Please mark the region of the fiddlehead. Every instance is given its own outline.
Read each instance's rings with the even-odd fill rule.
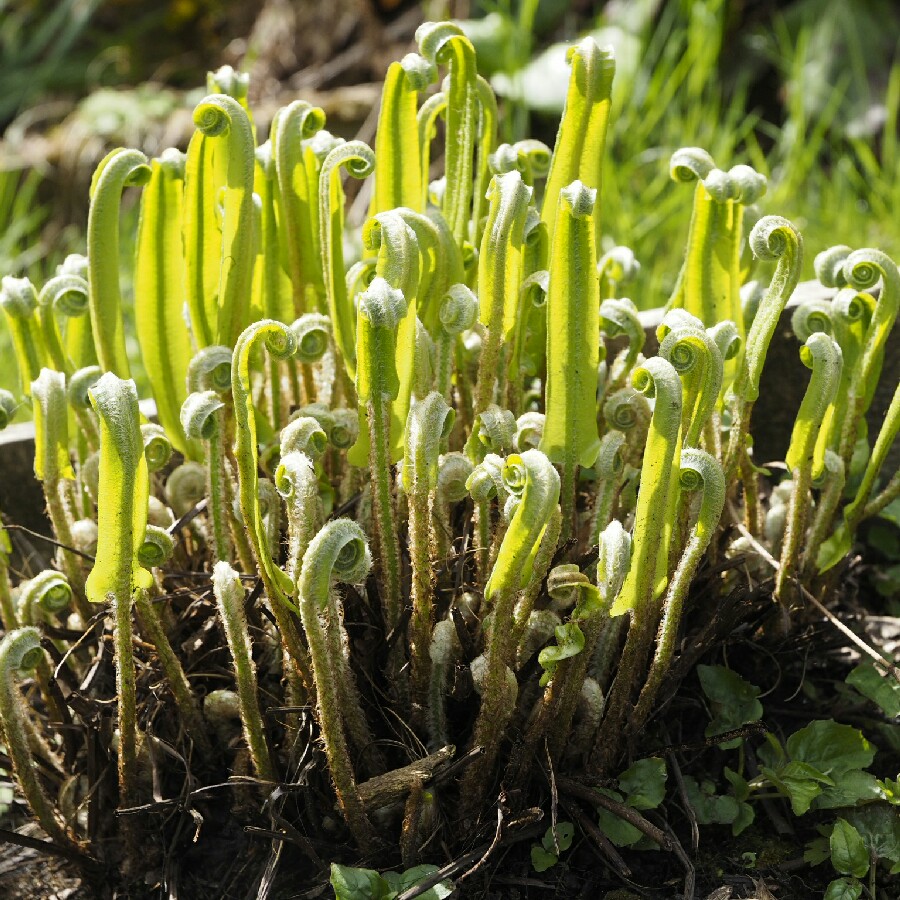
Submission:
[[[7,319],[9,326],[18,367],[23,393],[29,397],[31,382],[36,379],[47,360],[47,352],[41,332],[39,320],[37,315],[38,297],[34,287],[29,279],[4,276],[0,282],[0,305]]]
[[[600,285],[600,294],[601,300],[611,299],[616,297],[622,284],[629,282],[636,278],[640,271],[640,264],[631,249],[626,246],[616,246],[602,256],[597,264],[597,273]]]
[[[328,314],[332,323],[335,341],[348,375],[353,378],[356,372],[355,323],[351,299],[347,297],[344,276],[343,243],[344,220],[343,205],[343,191],[340,185],[339,172],[344,167],[353,178],[362,179],[367,177],[375,170],[375,155],[369,146],[360,141],[352,141],[337,146],[329,152],[321,166],[319,177],[318,204],[321,263],[324,279]]]
[[[331,341],[331,329],[328,317],[319,313],[306,313],[291,324],[291,329],[294,333],[297,343],[297,348],[295,356],[299,362],[306,364],[313,364],[319,361],[328,349]]]
[[[553,241],[560,207],[558,199],[564,188],[577,180],[589,189],[600,190],[613,78],[615,73],[615,60],[612,48],[600,48],[589,35],[567,51],[567,59],[572,68],[565,104],[552,156],[552,160],[545,190],[541,216]],[[595,248],[599,240],[600,218],[598,209],[592,221]]]
[[[702,491],[702,498],[695,525],[670,582],[663,604],[663,615],[658,634],[656,651],[645,683],[629,723],[630,734],[638,733],[652,711],[653,705],[671,663],[679,631],[684,605],[692,579],[718,525],[724,505],[726,490],[724,473],[719,462],[707,452],[696,448],[687,448],[681,452],[679,479],[681,490],[687,492]]]
[[[73,593],[71,585],[63,574],[54,570],[45,570],[20,586],[19,601],[19,617],[22,625],[36,625],[42,617],[56,615],[69,608],[73,600]]]
[[[475,401],[475,413],[481,412],[493,401],[498,373],[505,373],[504,347],[513,344],[522,268],[525,218],[532,192],[524,183],[518,171],[493,177],[489,191],[489,210],[478,262],[478,297],[480,306],[479,317],[488,332],[481,351]]]
[[[779,569],[776,576],[775,596],[787,610],[793,598],[794,592],[791,582],[797,566],[810,504],[809,492],[813,479],[819,477],[824,470],[826,445],[834,409],[834,402],[840,381],[842,358],[840,347],[834,339],[820,331],[810,336],[800,351],[801,361],[813,372],[795,422],[785,460],[793,480],[793,488],[789,504]]]
[[[838,451],[848,468],[861,421],[871,402],[880,373],[887,340],[900,310],[900,272],[893,260],[884,253],[875,249],[862,249],[849,254],[844,263],[843,273],[849,287],[858,292],[868,291],[881,281],[882,289],[864,336],[862,349],[854,368],[847,392],[847,410],[842,426]]]
[[[430,658],[428,654],[432,631],[433,580],[434,560],[432,550],[435,544],[432,524],[440,448],[452,429],[455,413],[439,393],[433,392],[412,406],[406,425],[405,452],[401,473],[403,488],[409,500],[409,539],[412,568],[412,615],[409,628],[413,704],[423,713],[427,706]]]
[[[89,295],[88,282],[80,276],[70,274],[55,276],[47,281],[38,295],[39,317],[44,344],[49,359],[56,370],[65,373],[67,377],[73,373],[74,366],[64,347],[57,319],[57,314],[76,319],[87,315],[88,311]]]
[[[424,213],[425,186],[420,160],[417,119],[417,101],[419,92],[424,90],[438,77],[434,63],[413,52],[389,66],[384,82],[374,151],[379,162],[369,212],[370,216],[400,207],[407,207]]]
[[[232,387],[236,432],[235,456],[238,470],[239,505],[266,589],[273,603],[290,603],[287,595],[294,589],[290,580],[273,562],[265,531],[259,506],[258,445],[255,412],[253,407],[250,378],[250,360],[255,344],[261,340],[269,354],[279,359],[289,359],[296,351],[295,335],[288,326],[273,320],[263,320],[247,327],[237,340],[233,356],[232,373]]]
[[[265,727],[258,700],[256,671],[244,608],[245,593],[238,575],[226,561],[218,561],[213,570],[213,588],[219,613],[234,664],[236,682],[242,723],[245,737],[258,778],[271,782],[277,780],[265,734]]]
[[[207,474],[210,503],[210,516],[213,527],[214,546],[217,560],[229,559],[230,543],[228,533],[228,515],[227,511],[229,493],[226,481],[228,477],[225,468],[224,447],[221,426],[221,411],[225,405],[217,392],[210,390],[190,393],[183,404],[180,413],[181,424],[187,437],[192,440],[206,442],[208,446]]]
[[[122,378],[129,378],[130,372],[125,343],[119,270],[119,215],[121,196],[125,187],[146,185],[151,176],[148,158],[138,150],[120,149],[111,151],[100,163],[94,174],[91,187],[91,201],[88,218],[87,236],[91,326],[99,364],[104,371],[110,371]]]
[[[271,135],[272,154],[277,177],[279,206],[282,217],[283,240],[287,255],[289,272],[293,293],[293,307],[295,316],[309,311],[310,302],[315,301],[317,291],[322,279],[317,249],[318,235],[314,233],[309,201],[318,199],[309,195],[303,142],[311,138],[325,126],[324,110],[298,99],[280,110],[272,122]]]
[[[204,348],[194,355],[189,363],[186,382],[188,393],[202,392],[212,390],[219,394],[223,394],[231,390],[232,365],[232,348],[219,345],[212,345]]]
[[[51,839],[65,847],[72,848],[73,842],[67,833],[58,812],[47,796],[37,777],[37,772],[29,745],[27,715],[17,680],[18,673],[33,669],[45,658],[40,643],[40,632],[35,627],[27,627],[8,632],[0,643],[0,715],[8,754],[12,762],[14,773],[28,804],[41,826]]]
[[[469,237],[473,178],[473,164],[478,108],[477,74],[474,47],[458,26],[449,22],[427,22],[417,29],[415,38],[423,57],[436,66],[447,64],[449,77],[445,86],[447,137],[445,174],[447,186],[442,205],[444,215],[459,246]]]
[[[578,466],[592,466],[599,448],[596,414],[597,379],[599,360],[599,287],[595,276],[594,209],[597,193],[577,180],[559,192],[559,207],[553,239],[547,309],[548,321],[560,323],[547,331],[546,419],[541,448],[553,462],[562,465],[562,540],[568,539],[574,527],[575,489]]]
[[[380,559],[382,584],[386,620],[391,628],[397,623],[400,612],[400,558],[395,526],[396,520],[391,485],[391,474],[390,405],[400,388],[396,364],[396,338],[397,330],[406,313],[406,302],[401,291],[391,287],[384,278],[376,277],[358,301],[357,368],[356,386],[360,404],[366,404],[371,474],[373,479],[373,502],[375,509],[375,532]]]
[[[106,373],[90,390],[91,402],[100,420],[101,447],[100,452],[98,504],[98,549],[94,566],[86,582],[87,597],[93,603],[112,603],[115,619],[116,680],[120,737],[119,760],[120,803],[126,806],[133,805],[137,792],[137,730],[135,676],[132,642],[131,611],[132,594],[135,588],[149,589],[153,584],[151,575],[139,563],[136,557],[145,533],[149,490],[147,465],[140,433],[137,394],[134,382],[121,380],[112,373]]]
[[[137,559],[140,565],[148,569],[162,566],[168,561],[174,551],[175,541],[167,529],[148,524],[145,530],[144,538],[137,552]]]
[[[441,301],[439,309],[440,333],[437,339],[437,369],[436,388],[449,402],[451,394],[451,383],[454,361],[454,353],[459,335],[473,327],[478,315],[478,298],[465,284],[459,283],[451,286]]]
[[[556,515],[560,489],[560,477],[547,457],[539,449],[508,457],[503,469],[503,482],[517,502],[490,576],[485,587],[485,599],[493,604],[493,621],[486,657],[481,706],[475,728],[474,745],[484,747],[484,754],[466,771],[460,794],[470,806],[478,796],[495,761],[504,729],[513,708],[509,707],[508,673],[515,649],[511,625],[516,592],[530,583],[536,556],[552,518]]]
[[[364,579],[372,563],[364,534],[356,523],[346,519],[338,519],[328,523],[313,539],[304,556],[298,591],[299,607],[309,646],[317,692],[319,720],[329,766],[340,806],[355,838],[364,847],[374,844],[375,833],[362,803],[345,739],[340,705],[341,693],[334,668],[336,661],[330,659],[328,642],[323,621],[334,579],[355,583]],[[328,628],[337,628],[339,623],[329,621]]]
[[[726,483],[733,476],[744,448],[752,406],[759,394],[759,381],[769,346],[781,314],[798,283],[802,265],[803,245],[800,233],[787,219],[775,216],[766,216],[759,220],[750,233],[749,242],[756,259],[777,260],[775,272],[758,309],[746,338],[743,356],[733,388],[732,422],[725,462]]]
[[[163,427],[154,423],[141,424],[141,435],[148,467],[150,472],[158,471],[166,466],[171,458],[173,451],[173,446],[166,432]]]
[[[246,111],[235,99],[224,94],[211,94],[195,107],[193,115],[195,127],[208,138],[219,138],[224,142],[225,166],[221,256],[216,316],[215,339],[218,344],[232,346],[245,326],[249,309],[253,254],[253,216],[252,203],[255,157],[254,153],[255,143],[251,124]]]
[[[698,321],[696,325],[676,326],[666,336],[659,347],[659,356],[671,363],[681,377],[683,386],[682,411],[682,443],[684,447],[697,447],[702,433],[717,402],[723,379],[723,359],[717,345]]]
[[[185,154],[170,148],[150,162],[150,176],[142,195],[138,227],[134,285],[135,323],[145,369],[156,401],[159,420],[180,453],[192,458],[199,456],[199,448],[188,444],[179,420],[180,407],[187,395],[186,378],[191,355],[189,332],[184,326],[183,207]]]
[[[627,341],[627,347],[616,359],[609,374],[605,391],[607,395],[619,389],[624,384],[635,364],[644,346],[645,332],[639,318],[637,309],[632,301],[627,298],[602,300],[599,308],[600,330],[612,339],[623,334]]]

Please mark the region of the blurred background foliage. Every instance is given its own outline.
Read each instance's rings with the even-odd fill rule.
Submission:
[[[389,62],[409,49],[417,23],[450,15],[462,21],[501,100],[504,140],[535,135],[552,146],[567,82],[566,43],[588,32],[616,48],[617,72],[602,201],[605,242],[632,246],[643,267],[631,297],[643,309],[665,303],[680,266],[691,208],[691,189],[670,181],[667,160],[676,148],[690,144],[708,149],[721,168],[748,162],[771,179],[759,212],[783,214],[799,226],[807,242],[807,278],[816,251],[837,243],[878,246],[896,257],[900,251],[900,159],[897,128],[900,103],[900,4],[892,0],[482,0],[412,3],[401,0],[168,0],[154,4],[132,0],[0,0],[0,274],[30,275],[39,285],[66,253],[82,250],[90,174],[99,159],[114,145],[138,146],[153,155],[172,145],[184,147],[191,132],[190,107],[203,94],[206,71],[228,63],[252,73],[251,100],[263,132],[276,107],[301,96],[325,107],[333,131],[372,141],[382,76]],[[123,223],[122,235],[134,234],[134,199]],[[133,248],[123,240],[123,266],[127,282]],[[11,360],[0,328],[0,360]],[[7,364],[0,366],[0,386],[10,380]]]

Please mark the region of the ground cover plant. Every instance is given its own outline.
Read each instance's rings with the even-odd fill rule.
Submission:
[[[862,527],[898,500],[900,477],[884,470],[900,424],[900,387],[877,430],[866,421],[900,303],[900,272],[883,251],[842,245],[818,249],[816,275],[835,296],[796,308],[793,324],[810,377],[777,486],[752,458],[751,419],[772,334],[800,278],[804,240],[788,219],[768,214],[745,226],[746,209],[764,196],[767,179],[743,163],[721,170],[705,150],[688,146],[671,156],[671,178],[694,186],[684,261],[652,354],[627,287],[638,265],[627,247],[603,252],[599,192],[616,61],[589,37],[571,48],[568,96],[555,144],[498,142],[497,104],[468,39],[453,23],[425,23],[413,52],[388,69],[374,147],[330,135],[322,110],[298,99],[279,111],[262,143],[247,104],[247,78],[227,68],[212,74],[189,147],[149,159],[138,149],[114,149],[94,173],[85,256],[70,256],[44,285],[6,275],[0,295],[19,367],[20,392],[0,394],[3,425],[27,404],[35,417],[35,460],[56,542],[52,561],[14,586],[11,542],[0,543],[0,713],[9,771],[55,851],[77,862],[90,882],[134,895],[218,896],[259,882],[258,896],[330,882],[338,898],[447,896],[507,841],[526,841],[535,871],[562,868],[575,838],[593,843],[607,873],[628,877],[621,848],[660,847],[686,868],[680,892],[693,896],[695,874],[675,831],[658,813],[674,781],[696,824],[726,824],[738,836],[778,797],[798,816],[818,813],[823,834],[808,850],[809,863],[830,861],[829,898],[892,891],[900,865],[896,780],[873,768],[874,747],[854,726],[819,718],[785,738],[762,737],[760,689],[725,665],[697,664],[739,631],[760,641],[792,641],[827,610]],[[679,771],[662,714],[684,679],[697,676],[711,714],[705,746],[737,751],[713,773]],[[133,277],[136,331],[159,423],[142,416],[126,350],[119,251],[121,195],[129,186],[142,188]],[[855,637],[864,659],[849,684],[896,718],[897,667]],[[369,215],[359,237],[346,228],[343,176],[369,180]],[[767,287],[749,283],[758,259],[775,264]],[[444,172],[434,179],[432,143],[443,132]],[[222,876],[222,849],[245,860]]]

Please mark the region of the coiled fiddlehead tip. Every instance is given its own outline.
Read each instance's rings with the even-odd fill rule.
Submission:
[[[236,356],[240,347],[240,353],[245,353],[248,346],[259,338],[263,337],[263,344],[269,355],[276,359],[287,360],[297,352],[297,340],[295,334],[287,324],[271,319],[264,319],[250,325],[241,333],[236,343]],[[233,387],[236,372],[232,370],[232,385]]]
[[[366,178],[374,172],[376,163],[374,151],[363,141],[354,140],[339,145],[330,150],[322,165],[321,177],[325,178],[333,171],[340,167],[344,167],[351,176],[358,179]]]
[[[478,298],[466,284],[458,283],[450,286],[441,301],[439,309],[439,319],[447,335],[456,335],[473,327],[478,315]]]
[[[846,245],[836,245],[818,253],[814,260],[814,270],[816,277],[824,287],[833,288],[843,288],[847,284],[844,272],[844,262],[852,252],[852,248]]]
[[[534,272],[523,280],[520,289],[520,295],[536,309],[540,309],[546,306],[549,288],[549,270],[539,270]]]
[[[150,472],[156,471],[162,468],[167,464],[173,453],[173,447],[171,442],[162,426],[153,423],[141,424],[141,432],[146,460]]]
[[[148,524],[145,532],[143,541],[137,553],[137,558],[140,564],[146,568],[163,566],[168,560],[174,551],[175,543],[174,539],[166,529]]]
[[[142,152],[136,149],[118,148],[109,152],[98,165],[93,174],[90,195],[92,202],[103,184],[107,184],[109,189],[118,192],[124,187],[145,185],[150,179],[152,173],[148,157]]]
[[[401,290],[394,288],[383,278],[379,276],[374,278],[368,288],[358,296],[358,314],[363,316],[375,327],[388,328],[394,331],[407,313],[407,303]]]
[[[705,330],[716,345],[723,360],[729,360],[737,357],[741,349],[743,342],[736,324],[730,320],[725,320]]]
[[[275,488],[284,499],[288,500],[296,494],[298,484],[303,484],[315,479],[314,461],[304,452],[295,450],[288,453],[283,454],[274,475]]]
[[[345,408],[340,408],[332,411],[333,423],[329,436],[331,444],[338,449],[348,449],[356,443],[359,435],[359,417],[356,411]]]
[[[890,289],[895,296],[900,286],[900,273],[894,261],[886,254],[879,250],[871,248],[865,248],[854,251],[848,255],[844,262],[843,273],[848,286],[859,291],[866,291],[876,286],[880,280],[884,279],[884,287],[886,291]]]
[[[477,433],[478,439],[489,452],[502,453],[512,448],[516,430],[516,418],[510,410],[502,409],[495,404],[491,404],[487,409],[477,415],[474,429]]]
[[[224,403],[215,391],[191,392],[183,402],[180,412],[180,421],[187,437],[192,440],[210,440],[214,435],[217,425],[215,413],[224,407]]]
[[[606,253],[602,255],[597,264],[598,275],[607,277],[617,282],[626,282],[631,280],[639,274],[641,267],[632,249],[623,245],[614,247]]]
[[[165,494],[167,502],[177,516],[182,516],[190,510],[207,495],[207,472],[205,467],[197,462],[189,461],[175,468],[168,477],[165,486]]]
[[[543,435],[545,420],[545,414],[533,411],[528,411],[519,416],[516,422],[516,431],[513,442],[515,450],[520,453],[538,447]]]
[[[611,394],[604,403],[603,414],[605,420],[611,428],[621,431],[626,431],[632,428],[641,421],[649,421],[650,413],[650,408],[646,397],[630,386],[625,386]]]
[[[670,175],[673,180],[680,182],[689,182],[697,180],[705,180],[711,171],[715,169],[715,163],[709,153],[701,148],[687,147],[675,151],[670,160]]]
[[[23,608],[38,606],[43,611],[50,614],[56,614],[68,608],[72,602],[73,591],[65,575],[55,570],[44,570],[21,586],[19,604]]]
[[[454,503],[464,499],[467,494],[467,481],[473,471],[473,466],[470,460],[461,452],[456,451],[440,456],[438,462],[437,492],[445,502]]]
[[[496,454],[489,453],[478,465],[474,466],[466,481],[466,489],[475,501],[485,501],[507,493],[502,474],[504,463],[503,458]]]
[[[318,459],[327,448],[328,438],[325,430],[318,419],[311,416],[301,415],[288,423],[282,430],[280,434],[280,439],[282,459],[293,452],[301,452],[314,460]]]
[[[35,288],[30,279],[26,277],[18,278],[10,276],[4,276],[0,281],[0,306],[9,317],[19,319],[27,319],[33,314],[38,304],[38,296]]]
[[[423,91],[438,78],[438,74],[435,64],[418,53],[408,53],[400,60],[399,64],[403,70],[410,88],[416,91]]]
[[[187,156],[184,152],[173,147],[165,149],[155,161],[173,178],[180,180],[184,180]]]
[[[802,239],[800,234],[792,223],[783,217],[771,215],[762,217],[754,226],[749,237],[749,243],[755,257],[762,260],[773,260],[783,256],[793,248],[795,249],[801,245]]]
[[[575,180],[560,191],[560,202],[568,205],[573,218],[587,218],[593,213],[597,195],[597,190],[586,186],[579,180]]]
[[[474,48],[469,39],[457,24],[450,22],[425,22],[418,27],[415,33],[415,39],[422,57],[436,65],[443,64],[449,43],[456,42],[474,56]]]
[[[366,578],[372,562],[365,534],[357,523],[348,519],[337,519],[327,523],[312,540],[304,556],[299,587],[300,603],[313,603],[318,610],[325,608],[332,580],[336,579],[350,583],[358,583]]]
[[[43,651],[40,644],[41,636],[37,628],[28,626],[8,632],[0,643],[0,670],[7,679],[14,671],[30,671],[37,667],[42,657]]]
[[[594,464],[594,469],[598,478],[608,478],[618,475],[624,468],[624,451],[627,446],[626,436],[621,430],[609,430],[600,441],[600,447],[597,458]],[[641,399],[646,403],[646,399],[636,394]],[[646,413],[649,420],[649,405]]]
[[[865,291],[861,292],[851,288],[841,288],[831,302],[832,317],[840,317],[850,322],[870,318],[874,310],[875,302],[873,297]]]
[[[211,94],[224,94],[238,101],[246,101],[248,95],[250,80],[250,73],[241,73],[229,65],[223,65],[214,72],[207,72],[207,91]]]
[[[66,256],[62,263],[57,266],[56,275],[74,275],[87,280],[89,267],[87,257],[82,254],[73,253]]]
[[[221,345],[211,345],[201,350],[193,356],[188,366],[187,387],[189,393],[201,392],[211,390],[221,394],[231,390],[231,374],[233,354],[231,348]]]
[[[801,342],[805,342],[811,334],[816,332],[833,333],[833,329],[831,317],[831,303],[821,299],[812,299],[799,304],[792,313],[791,320],[791,326],[795,335]]]
[[[0,430],[4,430],[12,420],[18,407],[18,404],[13,394],[6,389],[0,389]]]
[[[193,121],[198,130],[208,137],[215,137],[227,134],[237,120],[248,115],[238,101],[224,93],[213,93],[204,98],[195,108],[193,114]]]
[[[734,165],[728,172],[728,177],[733,185],[734,199],[746,206],[755,203],[765,195],[768,183],[766,177],[748,165]]]
[[[660,395],[660,387],[664,388],[663,396],[680,399],[681,393],[680,380],[677,372],[671,363],[661,357],[653,357],[634,370],[632,374],[632,383],[635,389],[649,399],[653,399]]]
[[[712,200],[719,203],[724,203],[728,201],[737,199],[737,186],[726,172],[717,168],[713,168],[702,180],[703,188]]]
[[[448,438],[455,420],[455,412],[438,391],[432,391],[423,399],[413,404],[407,416],[405,442],[405,454],[401,469],[402,484],[405,491],[411,494],[415,479],[424,475],[432,485],[436,482],[440,444]],[[426,472],[417,471],[421,465],[425,466]]]
[[[318,313],[306,313],[290,325],[297,342],[296,358],[301,362],[310,364],[319,361],[328,349],[331,333],[331,323],[328,316]]]
[[[78,317],[86,313],[88,309],[89,295],[88,283],[85,278],[75,275],[56,275],[45,283],[38,297],[38,301],[41,306],[51,306],[58,310],[67,317]]]
[[[90,405],[89,392],[103,374],[99,366],[88,366],[78,370],[70,377],[67,389],[67,394],[70,405],[78,409],[87,409]]]

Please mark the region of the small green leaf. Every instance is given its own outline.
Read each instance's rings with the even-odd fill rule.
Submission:
[[[385,900],[390,889],[388,884],[375,870],[343,866],[332,862],[330,883],[335,891],[335,900]]]
[[[869,855],[862,837],[856,828],[843,818],[838,818],[830,838],[831,862],[838,873],[863,877],[869,871]]]
[[[856,805],[863,802],[870,802],[884,799],[885,795],[875,776],[870,773],[859,770],[855,770],[842,774],[833,787],[826,787],[816,799],[814,804],[816,809],[830,809]]]
[[[833,781],[813,767],[801,762],[793,761],[778,770],[763,767],[761,771],[781,793],[790,799],[792,808],[795,815],[803,815],[808,811],[813,801],[823,791],[822,784],[833,785]]]
[[[724,667],[701,665],[697,667],[701,687],[709,700],[714,716],[705,731],[705,736],[710,737],[738,728],[748,723],[760,721],[764,710],[758,699],[760,692],[758,687],[746,681],[733,671]],[[738,746],[742,738],[722,744],[727,749]]]
[[[531,847],[531,861],[533,869],[537,872],[543,872],[555,865],[558,861],[557,857],[554,853],[546,851],[543,847],[536,844]]]
[[[598,814],[599,826],[603,833],[618,847],[625,847],[635,845],[643,835],[636,827],[607,810],[599,809]],[[617,792],[605,789],[597,788],[598,792],[618,802],[624,801],[622,795]]]
[[[831,854],[828,837],[818,837],[808,842],[804,851],[803,860],[813,866],[819,865],[824,862],[830,859]]]
[[[422,864],[406,870],[402,873],[387,872],[383,874],[383,878],[389,885],[391,893],[385,900],[390,900],[395,896],[417,885],[423,880],[438,871],[438,867],[433,864]],[[444,880],[420,895],[420,900],[442,900],[450,895],[453,891],[453,885],[449,880]]]
[[[900,818],[894,808],[885,804],[869,804],[858,809],[848,810],[845,814],[846,818],[862,836],[868,848],[877,858],[887,860],[896,865],[900,865]]]
[[[688,776],[684,778],[686,794],[695,812],[699,824],[732,824],[736,822],[741,814],[741,804],[733,797],[728,795],[720,796],[715,794],[715,786],[711,781],[705,780],[699,784],[693,777]]]
[[[548,828],[542,839],[542,844],[545,850],[556,853],[557,847],[560,852],[568,850],[572,843],[574,836],[574,827],[572,823],[568,822],[558,822],[556,826],[555,835],[553,827]]]
[[[828,886],[824,895],[823,900],[858,900],[862,892],[862,886],[860,882],[855,879],[840,878],[831,882]]]
[[[623,773],[618,780],[620,789],[627,795],[626,802],[631,807],[641,810],[655,809],[664,799],[667,774],[664,759],[653,757],[638,761]]]
[[[839,724],[830,719],[814,721],[789,737],[785,748],[792,759],[805,762],[827,775],[841,775],[854,769],[862,769],[868,767],[874,759],[874,750],[859,730],[847,725]]]
[[[889,678],[881,674],[872,662],[864,662],[856,667],[846,678],[846,682],[856,688],[861,694],[881,708],[888,717],[894,718],[900,715],[900,685],[895,679]]]

